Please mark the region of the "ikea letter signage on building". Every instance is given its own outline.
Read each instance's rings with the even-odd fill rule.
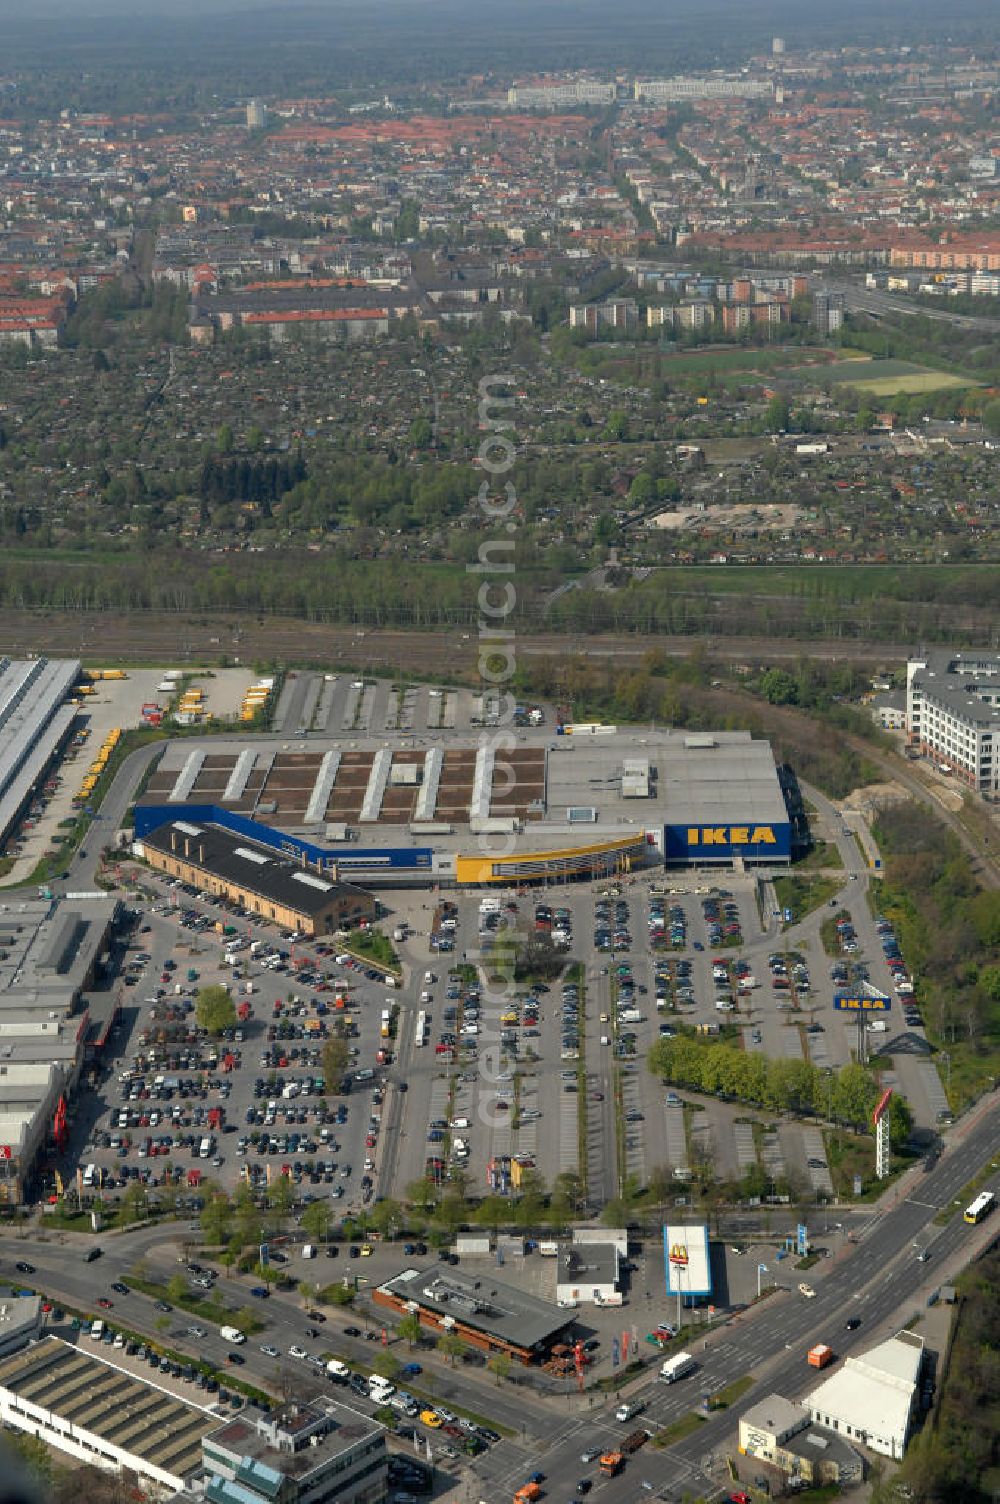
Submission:
[[[887,1012],[890,1008],[890,999],[884,995],[872,996],[852,996],[837,994],[834,998],[834,1010],[839,1011],[858,1011],[863,1010],[875,1012]]]
[[[788,859],[790,852],[790,829],[789,824],[727,823],[723,824],[676,825],[666,826],[664,832],[664,848],[666,861],[704,862],[741,858],[760,861]]]
[[[770,826],[711,826],[707,827],[689,827],[687,837],[689,846],[730,846],[765,845],[772,846],[776,844],[774,829]]]

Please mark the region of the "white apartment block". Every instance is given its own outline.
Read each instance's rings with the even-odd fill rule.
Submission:
[[[580,80],[571,83],[543,86],[513,86],[508,89],[507,100],[509,106],[521,108],[559,109],[582,105],[592,105],[605,106],[614,102],[616,95],[615,83],[601,83],[593,81]]]
[[[770,97],[774,87],[770,80],[735,77],[714,77],[702,78],[676,77],[671,79],[639,80],[634,81],[634,97],[637,102],[655,104],[688,100],[701,100],[717,98],[759,98]]]
[[[987,800],[1000,798],[1000,655],[972,650],[950,654],[944,650],[907,663],[906,729],[911,746]]]

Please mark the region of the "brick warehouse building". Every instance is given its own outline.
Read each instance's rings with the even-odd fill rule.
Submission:
[[[177,820],[158,827],[137,843],[137,851],[152,867],[203,891],[223,896],[256,915],[309,936],[329,934],[375,918],[376,902],[367,891],[348,883],[338,882],[281,858],[276,852],[255,846],[216,827]]]

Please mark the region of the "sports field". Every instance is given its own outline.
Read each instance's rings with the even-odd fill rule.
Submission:
[[[823,369],[823,377],[835,383],[848,384],[860,391],[880,396],[886,396],[898,393],[927,393],[941,390],[968,387],[978,384],[960,375],[943,372],[898,359],[853,359],[834,362]]]

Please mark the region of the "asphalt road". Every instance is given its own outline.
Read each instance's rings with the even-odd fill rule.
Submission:
[[[873,1330],[890,1320],[899,1325],[921,1306],[921,1286],[974,1239],[959,1216],[939,1231],[933,1224],[934,1214],[963,1194],[965,1185],[984,1164],[996,1164],[1000,1149],[1000,1100],[991,1097],[962,1141],[947,1150],[933,1172],[911,1175],[903,1200],[873,1214],[856,1247],[846,1246],[837,1257],[809,1272],[816,1299],[780,1292],[768,1301],[763,1319],[739,1317],[713,1335],[699,1352],[697,1341],[686,1341],[700,1363],[696,1376],[666,1389],[649,1377],[638,1380],[634,1390],[646,1404],[645,1420],[660,1426],[691,1410],[700,1397],[749,1372],[757,1381],[741,1405],[704,1422],[695,1435],[664,1452],[644,1451],[617,1480],[602,1480],[595,1492],[603,1501],[632,1498],[637,1473],[661,1489],[707,1488],[703,1473],[733,1431],[739,1412],[768,1389],[796,1397],[810,1378],[802,1359],[807,1346],[824,1339],[841,1355],[870,1346]],[[606,1445],[622,1435],[612,1416],[615,1402],[586,1404],[569,1394],[565,1402],[540,1400],[509,1386],[499,1388],[478,1372],[449,1371],[437,1365],[433,1382],[439,1399],[457,1398],[510,1427],[517,1434],[477,1460],[473,1475],[489,1487],[507,1489],[535,1465],[564,1483],[584,1473],[578,1458],[585,1447]],[[98,1290],[106,1290],[142,1254],[167,1277],[176,1267],[181,1248],[164,1243],[162,1228],[148,1228],[104,1239],[105,1256],[97,1267],[82,1263],[83,1240],[6,1234],[0,1247],[0,1272],[20,1284],[13,1261],[23,1257],[37,1266],[32,1281],[53,1297],[90,1311]],[[370,1356],[375,1345],[344,1337],[340,1328],[352,1318],[333,1313],[316,1343],[304,1338],[309,1319],[293,1297],[274,1296],[262,1309],[268,1330],[246,1343],[244,1378],[276,1383],[281,1365],[259,1353],[260,1341],[271,1341],[284,1354],[291,1343],[358,1361]],[[156,1314],[148,1298],[134,1294],[116,1299],[109,1319],[154,1336]],[[175,1348],[206,1356],[224,1365],[226,1345],[215,1331],[196,1343],[185,1335],[191,1318],[178,1316],[165,1336]],[[218,1286],[236,1305],[247,1304],[245,1282],[221,1278]],[[862,1317],[861,1330],[848,1334],[843,1324],[850,1314]],[[916,1264],[916,1247],[931,1247],[931,1264]]]
[[[990,334],[996,336],[1000,331],[1000,319],[962,314],[949,310],[945,299],[938,301],[927,297],[893,296],[881,291],[869,289],[854,282],[828,280],[827,284],[832,290],[845,293],[848,310],[894,316],[919,316]]]
[[[665,1451],[644,1450],[618,1479],[599,1482],[592,1497],[612,1501],[634,1500],[637,1476],[671,1492],[705,1487],[700,1475],[713,1468],[734,1433],[740,1413],[772,1390],[794,1399],[811,1387],[814,1377],[803,1361],[808,1347],[821,1340],[829,1343],[840,1357],[864,1350],[885,1337],[887,1328],[900,1327],[926,1302],[925,1288],[939,1281],[941,1266],[976,1237],[959,1216],[941,1230],[932,1224],[936,1212],[954,1200],[983,1164],[996,1163],[1000,1152],[1000,1102],[991,1098],[980,1121],[963,1143],[947,1151],[933,1172],[915,1174],[900,1205],[874,1214],[857,1243],[803,1276],[817,1291],[814,1299],[805,1299],[794,1290],[769,1297],[758,1316],[738,1317],[707,1340],[685,1339],[685,1348],[694,1354],[699,1366],[692,1378],[664,1387],[654,1378],[641,1379],[627,1392],[647,1404],[639,1424],[663,1426],[697,1407],[703,1394],[712,1393],[746,1373],[755,1376],[754,1386],[737,1405],[704,1421],[695,1434]],[[502,1486],[515,1485],[532,1463],[560,1481],[595,1472],[579,1462],[584,1448],[614,1444],[626,1430],[613,1420],[614,1402],[593,1409],[579,1410],[549,1428],[538,1446],[518,1451],[511,1442],[495,1448],[476,1470]],[[928,1265],[917,1264],[916,1252],[926,1246],[932,1251]],[[856,1332],[847,1332],[845,1321],[858,1316],[862,1324]],[[1000,1187],[1000,1176],[994,1174],[989,1185]]]

